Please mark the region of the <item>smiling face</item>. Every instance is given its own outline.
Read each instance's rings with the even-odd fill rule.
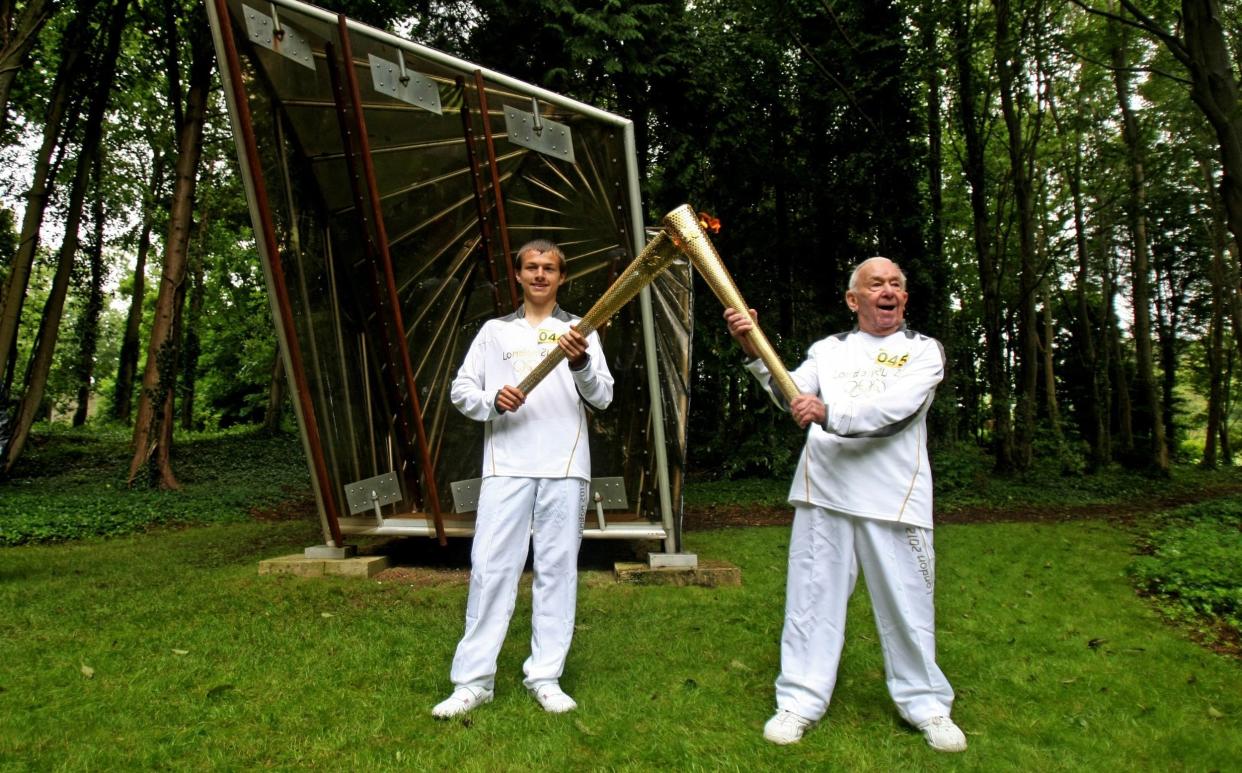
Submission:
[[[875,335],[887,335],[899,330],[904,319],[904,310],[908,296],[902,272],[892,261],[882,258],[867,260],[857,272],[854,284],[846,294],[846,300],[851,310],[857,314],[859,330]]]
[[[560,258],[552,251],[540,251],[529,249],[521,255],[517,278],[522,287],[524,301],[530,306],[541,307],[555,303],[558,290],[565,280],[565,275]]]

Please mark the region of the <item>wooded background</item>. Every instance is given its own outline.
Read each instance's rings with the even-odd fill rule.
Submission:
[[[1055,455],[1067,473],[1086,474],[1114,463],[1163,473],[1175,461],[1233,465],[1231,433],[1239,424],[1238,342],[1242,340],[1239,245],[1242,240],[1242,3],[1041,0],[703,0],[671,2],[616,0],[349,0],[328,8],[633,119],[649,222],[685,201],[720,218],[717,248],[786,362],[796,366],[810,342],[852,324],[842,296],[851,265],[875,253],[897,260],[910,275],[909,323],[944,343],[950,364],[933,413],[933,443],[980,448],[1003,474],[1028,468],[1037,456]],[[284,382],[203,7],[183,0],[0,0],[0,224],[0,470],[14,467],[37,421],[116,422],[134,426],[133,483],[176,486],[168,453],[175,431],[253,423],[281,430]],[[802,434],[758,393],[724,327],[716,300],[701,287],[696,315],[689,462],[692,473],[717,476],[785,474],[794,460]]]

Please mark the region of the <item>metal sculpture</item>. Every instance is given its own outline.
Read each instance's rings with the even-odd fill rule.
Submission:
[[[327,545],[339,545],[353,534],[466,536],[474,526],[461,483],[477,474],[482,430],[458,415],[448,400],[448,386],[471,338],[485,319],[510,312],[518,303],[510,246],[540,235],[558,241],[567,256],[569,281],[559,294],[563,307],[578,312],[603,293],[646,244],[631,121],[296,1],[206,0],[261,259]],[[667,552],[677,552],[688,396],[692,300],[689,262],[677,256],[603,332],[603,348],[619,386],[612,408],[593,418],[595,475],[620,480],[627,506],[585,537],[663,538]],[[395,472],[396,493],[368,485]],[[350,486],[364,493],[356,503],[345,492]]]

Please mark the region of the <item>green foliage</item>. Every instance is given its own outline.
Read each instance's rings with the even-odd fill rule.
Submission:
[[[769,507],[786,507],[789,487],[787,479],[771,477],[710,481],[690,481],[685,485],[683,495],[685,508],[701,508],[714,506],[749,505]]]
[[[1131,570],[1137,584],[1160,600],[1161,608],[1175,618],[1200,626],[1214,621],[1229,627],[1237,634],[1242,634],[1242,496],[1175,509],[1156,520],[1156,528],[1144,538],[1145,552],[1132,563]]]
[[[29,448],[9,478],[0,484],[0,546],[128,534],[159,525],[233,522],[251,519],[253,511],[309,496],[308,474],[297,435],[261,436],[249,429],[177,437],[172,455],[183,490],[170,492],[126,487],[125,480],[130,454],[128,446],[130,430],[122,427],[69,429],[61,425],[44,426],[33,433]]]
[[[994,474],[992,457],[972,442],[935,449],[931,456],[937,510],[943,512],[980,507],[997,509],[1012,508],[1019,510],[1029,507],[1060,507],[1069,510],[1075,507],[1148,501],[1161,497],[1189,497],[1202,494],[1204,488],[1227,488],[1238,484],[1237,474],[1232,470],[1211,471],[1189,466],[1176,466],[1168,478],[1152,477],[1144,472],[1113,466],[1089,473],[1080,465],[1071,464],[1081,456],[1072,447],[1056,454],[1056,446],[1050,446],[1050,452],[1039,454],[1030,470],[1008,475]]]

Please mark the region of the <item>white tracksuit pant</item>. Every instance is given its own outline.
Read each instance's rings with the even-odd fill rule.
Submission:
[[[786,611],[781,643],[781,672],[776,682],[777,707],[815,721],[825,715],[836,681],[844,639],[848,598],[853,592],[860,565],[864,574],[883,651],[887,687],[903,719],[916,725],[938,715],[949,716],[954,693],[935,660],[934,592],[934,554],[931,529],[846,515],[821,508],[799,507],[795,510],[788,565]]]
[[[533,530],[534,569],[531,653],[523,666],[527,688],[560,678],[573,635],[577,588],[577,560],[587,501],[588,482],[577,478],[525,478],[492,476],[482,480],[471,558],[472,562],[464,634],[456,650],[451,671],[453,685],[494,688],[497,659],[515,607],[518,585],[527,556]]]

